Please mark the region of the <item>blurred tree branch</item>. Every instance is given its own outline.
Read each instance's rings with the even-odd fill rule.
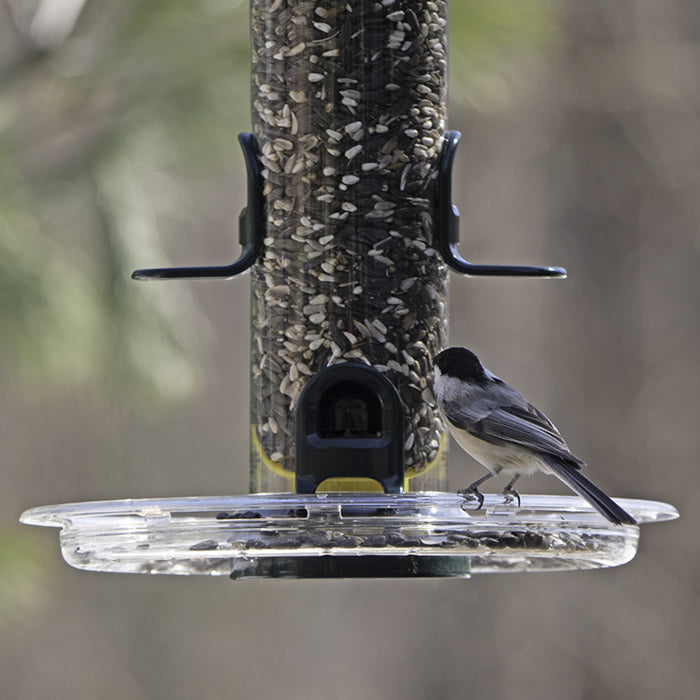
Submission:
[[[53,50],[61,46],[71,34],[88,0],[41,0],[30,24],[28,33],[34,45],[41,50]]]

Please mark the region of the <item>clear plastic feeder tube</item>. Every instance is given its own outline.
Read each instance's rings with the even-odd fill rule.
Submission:
[[[251,492],[293,490],[296,402],[309,377],[330,365],[346,361],[362,361],[381,371],[398,389],[405,409],[406,488],[410,490],[445,489],[444,431],[430,390],[432,356],[446,343],[447,269],[433,245],[436,172],[446,123],[447,45],[447,3],[442,0],[395,0],[390,4],[369,0],[292,2],[288,0],[251,0],[253,123],[261,151],[267,208],[263,254],[252,270]]]

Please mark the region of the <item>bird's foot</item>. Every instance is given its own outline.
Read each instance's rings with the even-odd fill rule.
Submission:
[[[484,495],[480,492],[476,486],[471,486],[466,488],[458,490],[457,494],[463,497],[466,501],[470,501],[474,500],[478,501],[478,505],[477,509],[482,508],[484,500]]]
[[[520,494],[513,488],[507,485],[503,492],[504,500],[504,504],[510,504],[516,501],[519,508],[521,503]]]

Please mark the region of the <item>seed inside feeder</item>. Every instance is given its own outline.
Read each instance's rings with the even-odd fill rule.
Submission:
[[[446,341],[446,268],[432,248],[436,172],[446,120],[445,0],[400,0],[345,4],[324,0],[293,2],[252,2],[252,66],[254,129],[261,145],[268,207],[263,258],[252,270],[253,338],[254,375],[251,390],[252,421],[257,426],[252,458],[260,460],[260,475],[252,490],[277,490],[285,487],[261,461],[263,456],[290,472],[294,472],[295,402],[308,377],[335,363],[352,360],[378,367],[398,389],[405,409],[405,463],[418,474],[436,461],[443,430],[430,389],[432,357]],[[442,488],[440,481],[424,481],[421,487]],[[278,430],[261,431],[273,418]],[[296,340],[285,334],[294,327]]]

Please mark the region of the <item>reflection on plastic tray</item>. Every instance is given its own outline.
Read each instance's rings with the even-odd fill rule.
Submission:
[[[61,527],[60,539],[64,560],[80,569],[110,572],[227,575],[233,578],[380,577],[468,576],[477,573],[512,571],[545,571],[600,568],[628,563],[636,553],[640,527],[612,525],[577,496],[523,496],[521,505],[504,504],[502,495],[487,495],[482,509],[454,494],[430,492],[402,494],[262,494],[226,497],[201,497],[105,501],[39,507],[24,512],[20,520],[28,524]],[[640,524],[673,519],[679,515],[671,505],[649,501],[618,499]]]

